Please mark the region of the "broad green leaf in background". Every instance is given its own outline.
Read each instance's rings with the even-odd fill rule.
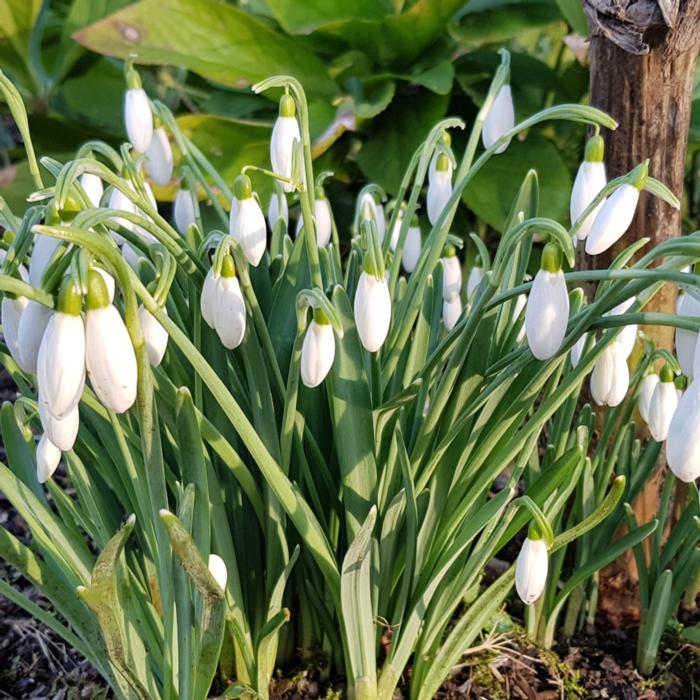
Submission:
[[[42,4],[42,0],[3,0],[0,4],[0,42],[9,42],[19,56],[26,56],[32,29]]]
[[[548,196],[540,201],[540,214],[567,223],[569,198],[572,184],[571,176],[557,149],[551,141],[537,133],[531,133],[522,141],[514,139],[504,153],[492,158],[476,176],[465,191],[463,199],[472,211],[495,229],[502,230],[512,202],[517,194],[518,185],[530,169],[536,169],[542,190],[547,192]]]
[[[241,87],[276,74],[292,74],[303,83],[309,94],[332,96],[336,89],[323,62],[300,43],[276,31],[267,23],[232,5],[212,0],[142,0],[78,32],[75,37],[81,44],[99,53],[124,58],[135,52],[140,63],[181,65],[208,79],[233,87]]]
[[[420,97],[404,96],[396,98],[387,110],[375,120],[372,135],[361,150],[358,159],[361,170],[368,180],[378,183],[390,193],[396,193],[400,184],[401,178],[415,150],[427,135],[432,125],[444,116],[448,105],[448,98],[433,94],[420,95]]]
[[[326,25],[337,25],[353,20],[380,20],[392,10],[390,0],[312,0],[266,0],[266,4],[274,17],[286,31],[292,34],[308,34]]]

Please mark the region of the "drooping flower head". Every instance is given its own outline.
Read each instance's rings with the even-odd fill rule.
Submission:
[[[166,132],[162,124],[159,123],[154,130],[150,144],[146,151],[146,169],[148,174],[154,182],[160,185],[166,185],[170,182],[173,172],[173,155],[171,146]]]
[[[604,161],[604,145],[603,138],[597,133],[587,142],[584,160],[580,165],[573,186],[570,202],[570,217],[572,226],[577,222],[583,213],[605,186],[607,182]],[[593,222],[603,205],[603,201],[581,222],[576,235],[579,240],[585,240],[589,235]]]
[[[445,153],[441,153],[437,156],[434,172],[429,177],[429,181],[427,193],[427,211],[429,222],[434,226],[448,201],[452,193],[452,166],[449,158]]]
[[[279,115],[274,125],[270,145],[270,151],[272,170],[276,173],[290,179],[292,178],[293,158],[294,145],[295,141],[301,142],[300,130],[296,115],[296,105],[292,96],[288,94],[283,94],[280,100],[279,107]],[[293,184],[284,182],[282,186],[285,192],[292,192],[295,188]]]
[[[322,309],[317,308],[313,310],[313,318],[306,331],[302,347],[301,358],[301,377],[305,386],[312,388],[321,384],[332,367],[335,356],[335,338],[332,325]]]
[[[231,207],[229,232],[237,240],[250,264],[257,267],[264,254],[266,248],[267,232],[265,218],[258,202],[253,193],[252,184],[248,175],[239,175],[234,182],[234,197]]]
[[[516,590],[522,601],[527,605],[534,603],[543,593],[546,583],[548,571],[548,554],[546,541],[531,527],[528,536],[524,541],[517,559],[515,576]]]
[[[223,345],[229,349],[236,349],[241,343],[245,335],[246,325],[246,309],[241,289],[236,273],[234,261],[230,254],[225,254],[221,269],[221,274],[216,280],[213,290],[212,307],[214,327]]]
[[[512,94],[510,85],[506,83],[500,88],[488,113],[484,121],[482,132],[482,140],[485,148],[487,149],[494,145],[501,137],[514,128],[515,122],[514,108]],[[509,139],[496,149],[495,154],[503,153],[507,148],[510,142]]]
[[[460,295],[462,286],[462,270],[460,261],[457,256],[455,247],[449,244],[445,249],[441,262],[443,269],[443,286],[442,291],[443,299],[449,301]]]
[[[677,391],[674,382],[674,374],[670,366],[664,365],[659,374],[659,381],[654,389],[649,403],[648,414],[648,425],[650,434],[655,441],[660,442],[666,440],[672,419],[679,402]]]
[[[130,68],[127,75],[127,87],[124,104],[124,121],[128,138],[135,150],[141,153],[146,153],[151,143],[153,135],[153,118],[149,99],[142,87],[140,77],[134,69]]]

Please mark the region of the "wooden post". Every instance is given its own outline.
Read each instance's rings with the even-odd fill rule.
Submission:
[[[664,182],[680,198],[683,190],[693,82],[700,43],[700,0],[582,0],[590,24],[590,82],[591,104],[611,114],[620,123],[617,131],[604,133],[606,150],[605,157],[608,179],[624,174],[645,159],[650,158],[649,173]],[[579,267],[588,269],[605,268],[619,251],[635,240],[644,237],[650,238],[649,247],[681,233],[681,214],[661,200],[647,193],[642,193],[636,215],[629,231],[610,252],[596,257],[585,256],[579,247]],[[639,618],[635,598],[626,594],[636,577],[632,560],[628,559],[601,573],[601,591],[600,612],[607,613],[611,623],[623,625]],[[648,522],[656,514],[664,470],[661,465],[634,505],[639,523]],[[676,290],[674,285],[666,285],[647,310],[671,312],[675,309]],[[657,326],[643,329],[661,347],[673,349],[673,330]]]

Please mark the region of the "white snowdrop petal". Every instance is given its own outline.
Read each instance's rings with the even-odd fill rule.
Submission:
[[[36,301],[30,301],[21,317],[18,330],[18,339],[20,366],[25,372],[36,374],[39,351],[43,336],[52,314],[52,310]]]
[[[93,207],[99,207],[104,190],[103,182],[99,176],[91,173],[83,173],[79,179],[80,184]]]
[[[160,185],[166,185],[170,182],[173,171],[173,158],[172,149],[164,127],[159,127],[154,130],[150,144],[146,151],[146,169],[148,174],[154,182]]]
[[[461,299],[459,296],[455,296],[452,300],[443,300],[442,317],[443,324],[448,332],[452,330],[461,317],[463,310]]]
[[[60,239],[55,238],[39,234],[35,236],[34,244],[29,265],[29,282],[32,286],[39,287],[44,273],[57,249],[62,242]]]
[[[641,383],[638,398],[638,408],[640,415],[645,422],[648,423],[649,417],[649,407],[653,393],[659,381],[659,377],[657,373],[652,373],[645,376]]]
[[[606,402],[608,406],[613,407],[619,405],[624,399],[627,393],[629,386],[629,369],[627,363],[627,356],[623,347],[616,341],[611,344],[612,350],[613,367],[610,387]]]
[[[27,298],[23,297],[18,297],[12,299],[6,295],[3,298],[1,308],[1,318],[4,338],[13,359],[19,364],[20,362],[19,338],[19,325],[23,314],[29,302]]]
[[[94,269],[99,273],[105,283],[110,303],[114,300],[115,293],[116,289],[116,285],[114,277],[101,267],[95,267]]]
[[[406,272],[410,273],[414,271],[420,257],[422,241],[420,228],[412,226],[408,229],[406,239],[402,255],[402,264]]]
[[[613,383],[613,373],[615,369],[615,364],[614,349],[612,344],[606,347],[598,358],[594,366],[590,379],[590,389],[591,395],[597,405],[601,406],[607,404]]]
[[[214,300],[216,285],[218,279],[214,273],[214,269],[210,268],[205,278],[202,289],[200,301],[200,308],[202,317],[210,328],[214,329]]]
[[[256,199],[252,197],[248,197],[242,200],[237,200],[237,206],[231,208],[230,225],[230,233],[239,243],[247,259],[251,265],[257,267],[265,252],[267,237],[267,229],[264,215]]]
[[[272,193],[268,207],[267,219],[270,230],[274,230],[275,227],[280,218],[284,221],[285,226],[288,230],[289,224],[288,206],[286,196],[282,193]]]
[[[484,270],[480,267],[473,267],[470,271],[467,280],[466,293],[467,291],[467,299],[470,300],[484,277]]]
[[[53,474],[60,463],[61,455],[60,449],[50,441],[45,434],[40,439],[36,451],[36,460],[37,478],[40,483],[45,483]]]
[[[270,153],[272,166],[272,170],[276,173],[288,178],[292,177],[293,153],[293,147],[294,141],[301,141],[299,126],[296,117],[287,117],[279,116],[276,121],[272,133],[270,147]],[[292,192],[294,189],[293,185],[289,183],[281,183],[285,192]]]
[[[577,221],[581,215],[605,186],[607,182],[604,163],[583,161],[579,167],[573,186],[570,203],[570,217],[572,226]],[[577,240],[584,240],[588,237],[592,224],[603,205],[602,201],[586,218],[581,224],[577,232]]]
[[[648,414],[648,425],[649,431],[653,439],[659,442],[666,440],[671,422],[674,414],[678,406],[678,397],[674,382],[669,382],[659,381],[654,389],[649,405]]]
[[[213,305],[214,327],[223,345],[229,349],[234,349],[239,346],[245,336],[246,324],[246,312],[245,305],[238,279],[234,277],[222,277],[218,279],[214,290]]]
[[[180,188],[176,195],[173,208],[173,217],[176,228],[180,234],[184,236],[191,225],[196,223],[195,206],[192,194],[187,188]]]
[[[128,138],[135,150],[141,153],[146,153],[153,137],[153,121],[150,102],[146,93],[142,88],[132,88],[127,90],[125,94],[124,113],[125,125]]]
[[[459,296],[462,288],[462,273],[461,264],[457,256],[441,257],[441,262],[443,269],[443,287],[442,292],[444,300],[452,300],[455,296]]]
[[[331,240],[332,226],[331,213],[329,203],[327,199],[321,199],[319,198],[315,200],[314,209],[314,222],[316,230],[316,234],[317,244],[319,248],[327,246]]]
[[[307,329],[302,346],[301,361],[301,375],[304,385],[312,388],[321,384],[332,367],[335,356],[335,338],[332,326],[328,324],[320,324],[312,320]]]
[[[357,329],[362,345],[370,352],[375,352],[379,350],[384,342],[388,333],[391,319],[391,300],[387,283],[363,271],[360,276],[354,302],[354,316]]]
[[[113,187],[111,190],[107,208],[122,211],[129,213],[136,213],[137,209],[130,199],[118,189]],[[121,217],[115,217],[113,222],[132,232],[135,228],[133,223]],[[116,230],[111,230],[112,237],[117,245],[122,245],[125,240]]]
[[[666,450],[668,465],[675,476],[682,481],[691,482],[700,477],[700,382],[696,381],[685,391],[675,411],[669,427],[666,442]]]
[[[506,84],[501,87],[484,121],[482,132],[482,140],[485,148],[489,148],[502,136],[514,127],[515,121],[514,108],[511,89],[510,85]],[[503,153],[509,145],[509,141],[501,145],[495,152],[497,154]]]
[[[549,359],[558,351],[565,336],[569,315],[569,302],[565,279],[562,271],[554,272],[539,270],[534,279],[526,307],[525,320],[526,335],[530,349],[536,358],[542,360]]]
[[[587,341],[588,335],[587,333],[584,333],[575,343],[571,350],[570,357],[571,366],[575,369],[579,363],[585,347]]]
[[[427,206],[427,213],[430,224],[434,226],[452,193],[452,188],[451,173],[448,171],[437,171],[429,181],[426,200]]]
[[[166,351],[169,337],[167,331],[155,317],[141,305],[139,309],[139,318],[149,359],[150,364],[157,367],[161,362]],[[163,307],[163,312],[167,314],[167,310]]]
[[[88,310],[86,315],[85,354],[87,372],[93,389],[103,405],[116,413],[123,413],[132,406],[136,398],[138,373],[134,349],[126,327],[116,307],[111,304],[105,307]]]
[[[69,451],[73,448],[79,429],[79,409],[77,404],[63,419],[55,418],[48,409],[48,404],[40,394],[38,401],[40,420],[46,436],[60,451]]]
[[[631,223],[635,213],[639,196],[639,192],[633,185],[623,184],[612,193],[606,200],[594,220],[586,241],[585,252],[590,255],[600,254],[607,250],[624,235]]]
[[[227,568],[222,558],[218,555],[214,554],[210,554],[208,560],[208,569],[215,580],[222,590],[226,590],[227,578]]]
[[[85,381],[86,344],[85,327],[81,316],[56,311],[50,319],[42,339],[37,362],[37,381],[42,400],[46,402],[46,408],[56,419],[64,419],[78,404],[82,395]]]
[[[681,369],[682,373],[691,378],[695,376],[694,371],[694,360],[698,337],[698,333],[676,327],[675,334],[675,339],[676,353]],[[695,317],[700,317],[700,301],[690,294],[683,294],[677,303],[677,315]]]
[[[517,559],[515,577],[517,594],[526,605],[534,603],[541,595],[546,584],[548,569],[548,554],[546,544],[543,539],[534,540],[526,538]]]

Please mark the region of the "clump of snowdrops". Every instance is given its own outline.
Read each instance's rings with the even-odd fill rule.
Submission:
[[[665,281],[696,287],[698,278],[680,269],[700,259],[700,237],[666,242],[629,267],[633,246],[608,271],[570,272],[577,236],[596,254],[625,233],[641,190],[678,202],[643,166],[626,176],[605,183],[599,137],[594,136],[572,196],[572,229],[538,215],[539,188],[536,173],[527,174],[493,258],[478,238],[479,263],[463,286],[460,240],[449,233],[462,194],[485,162],[503,152],[517,133],[550,119],[616,128],[611,117],[582,105],[556,105],[515,125],[506,51],[460,158],[452,151],[450,131],[467,126],[457,117],[436,123],[414,155],[394,202],[371,183],[359,193],[352,230],[338,232],[323,185],[328,174],[314,175],[305,92],[292,77],[274,77],[256,86],[255,91],[284,90],[270,142],[271,170],[245,169],[231,186],[183,133],[165,106],[148,98],[134,69],[128,64],[125,120],[129,141],[118,153],[102,142],[87,142],[70,162],[36,161],[21,100],[4,76],[2,85],[26,144],[37,187],[22,218],[1,205],[5,253],[0,283],[5,341],[1,360],[20,387],[17,401],[0,412],[9,467],[0,466],[0,485],[33,534],[29,546],[0,529],[0,555],[49,597],[55,610],[46,612],[2,581],[0,591],[49,625],[93,663],[121,698],[206,698],[214,681],[234,697],[249,692],[265,699],[273,670],[295,658],[325,657],[326,674],[343,674],[351,698],[389,700],[399,685],[408,686],[411,698],[428,700],[478,635],[490,629],[513,588],[533,612],[547,585],[555,595],[567,546],[596,530],[630,492],[627,478],[601,467],[596,494],[583,510],[568,507],[587,468],[591,423],[573,417],[587,374],[602,375],[601,403],[625,393],[619,374],[640,322],[672,324],[697,333],[699,320],[641,311]],[[484,583],[487,564],[519,533],[528,533],[516,564]],[[170,223],[148,182],[165,183],[180,179]],[[275,187],[265,217],[251,175],[270,178]],[[527,271],[535,233],[545,241],[539,272],[528,282]],[[576,281],[599,281],[595,297],[586,304]],[[683,420],[700,430],[696,402]],[[289,223],[289,208],[299,206],[297,227]],[[62,458],[68,477],[54,478]]]

